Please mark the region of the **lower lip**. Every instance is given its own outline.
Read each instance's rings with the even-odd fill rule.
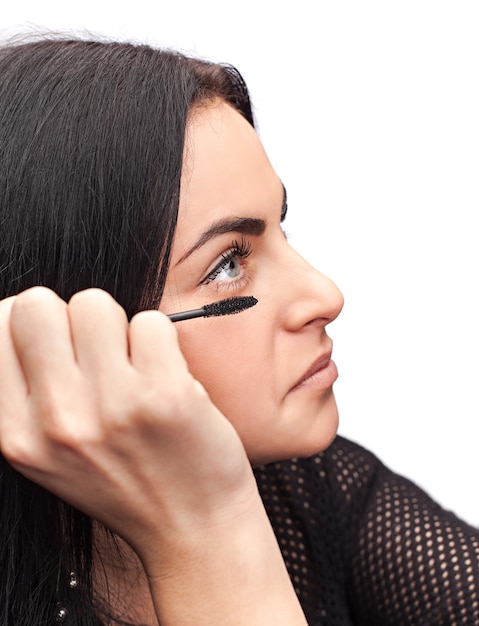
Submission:
[[[330,359],[325,366],[303,381],[292,388],[291,391],[297,391],[297,390],[309,388],[317,390],[324,390],[330,388],[338,378],[338,371],[335,363]]]

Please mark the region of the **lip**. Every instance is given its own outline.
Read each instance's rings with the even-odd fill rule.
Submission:
[[[332,386],[338,376],[338,372],[335,364],[331,357],[331,352],[328,352],[315,360],[312,364],[294,385],[290,391],[295,391],[300,388],[309,386],[313,386],[318,389],[326,389]]]

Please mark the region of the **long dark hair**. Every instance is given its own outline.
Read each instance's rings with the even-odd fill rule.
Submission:
[[[253,125],[250,101],[244,81],[234,68],[187,57],[174,51],[157,50],[145,45],[75,40],[47,39],[0,48],[0,299],[35,285],[49,286],[66,300],[79,290],[90,287],[104,288],[124,307],[129,317],[142,309],[158,307],[164,285],[177,216],[185,130],[190,110],[205,101],[219,96],[233,105]],[[65,614],[68,625],[89,626],[109,623],[108,610],[95,606],[92,590],[92,521],[14,471],[0,455],[0,624],[7,626],[53,624]],[[78,584],[71,582],[69,572],[75,572]]]

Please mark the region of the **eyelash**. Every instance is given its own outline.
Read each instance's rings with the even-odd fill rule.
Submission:
[[[200,284],[206,285],[214,281],[221,271],[225,269],[232,260],[236,257],[240,258],[241,260],[245,260],[251,254],[252,248],[251,243],[242,238],[240,242],[233,240],[230,249],[221,255],[221,260],[206,277],[206,278],[202,280]],[[236,284],[236,282],[241,280],[241,276],[236,279],[237,280],[225,281],[230,284]]]

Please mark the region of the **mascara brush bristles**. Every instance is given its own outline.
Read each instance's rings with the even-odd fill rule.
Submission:
[[[170,314],[168,316],[172,322],[182,321],[202,317],[214,317],[235,314],[245,310],[257,304],[258,300],[252,296],[248,296],[244,297],[234,297],[209,304],[204,305],[202,308]]]
[[[206,305],[202,308],[205,310],[207,317],[235,314],[252,307],[259,301],[250,295],[246,297],[234,297],[226,299]]]

